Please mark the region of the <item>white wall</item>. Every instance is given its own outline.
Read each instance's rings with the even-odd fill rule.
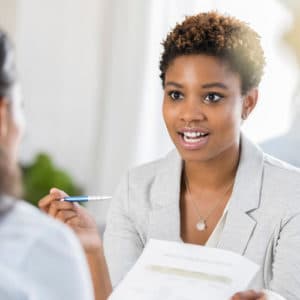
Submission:
[[[30,161],[35,153],[42,151],[50,152],[58,165],[69,170],[82,185],[88,187],[92,176],[90,172],[93,158],[94,143],[97,126],[95,120],[101,111],[99,92],[101,85],[100,61],[102,50],[102,1],[92,0],[87,1],[75,0],[54,0],[48,1],[34,0],[18,1],[18,21],[17,50],[19,67],[25,100],[25,111],[27,119],[27,131],[22,148],[21,157],[23,161]]]
[[[267,0],[261,1],[257,0],[249,1],[244,1],[238,6],[236,0],[224,0],[220,1],[215,1],[219,10],[231,13],[233,15],[238,17],[247,22],[260,34],[266,58],[266,64],[265,73],[262,79],[259,90],[260,91],[258,104],[253,112],[245,123],[244,130],[251,139],[257,142],[279,135],[287,131],[290,124],[290,116],[291,102],[293,98],[298,80],[299,73],[295,58],[286,46],[282,44],[281,38],[283,33],[288,29],[292,21],[292,17],[290,13],[282,3],[285,1]]]
[[[13,41],[15,41],[16,36],[16,32],[17,14],[16,16],[17,2],[19,0],[0,0],[0,27],[4,29],[10,36]]]

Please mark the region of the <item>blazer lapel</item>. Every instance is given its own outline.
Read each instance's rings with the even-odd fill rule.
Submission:
[[[248,244],[256,225],[256,221],[249,215],[250,212],[258,208],[260,203],[261,184],[263,172],[263,152],[259,149],[244,136],[242,134],[241,141],[241,155],[239,165],[236,176],[233,191],[229,205],[225,225],[219,241],[218,247],[230,250],[240,254],[244,254]]]
[[[251,218],[248,214],[242,211],[235,209],[230,210],[232,211],[228,211],[226,222],[220,240],[218,244],[218,248],[226,249],[242,255],[244,254],[248,244],[250,238],[254,230],[256,225],[256,221]]]
[[[151,192],[150,200],[152,205],[152,209],[150,213],[149,224],[148,238],[152,238],[176,241],[181,241],[180,234],[180,209],[179,205],[182,162],[180,157],[176,150],[174,150],[166,157],[155,178]]]
[[[241,140],[241,155],[238,169],[223,231],[221,235],[218,247],[230,250],[242,254],[245,252],[247,245],[256,225],[256,221],[248,214],[252,211],[259,207],[261,185],[263,170],[263,153],[255,145],[242,135]],[[180,183],[182,167],[182,160],[175,149],[166,157],[158,171],[152,186],[150,199],[152,206],[149,218],[148,238],[152,238],[176,241],[182,241],[180,235],[180,209],[179,205],[180,189]]]

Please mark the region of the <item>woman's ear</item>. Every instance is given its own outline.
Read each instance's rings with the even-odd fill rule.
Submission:
[[[8,103],[4,97],[0,98],[0,141],[7,136],[8,128]]]
[[[256,88],[254,88],[247,92],[243,99],[242,115],[242,119],[244,120],[247,119],[247,118],[252,111],[256,105],[258,97],[258,89]]]

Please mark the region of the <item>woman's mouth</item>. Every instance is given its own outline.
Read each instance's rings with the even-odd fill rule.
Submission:
[[[208,141],[209,133],[205,131],[196,130],[192,130],[188,129],[190,130],[185,130],[178,132],[178,133],[180,137],[180,143],[182,147],[188,150],[197,150],[202,148]]]

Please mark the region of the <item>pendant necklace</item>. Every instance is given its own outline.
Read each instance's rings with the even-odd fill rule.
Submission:
[[[221,201],[223,198],[224,197],[220,197],[220,199],[216,201],[216,202],[212,208],[211,208],[205,216],[201,216],[199,208],[196,202],[195,203],[193,199],[191,196],[191,192],[189,186],[187,177],[184,171],[184,183],[186,191],[190,196],[191,200],[196,211],[198,216],[198,220],[196,224],[196,229],[199,231],[205,231],[207,228],[207,220],[216,209],[221,202]],[[232,186],[233,186],[234,181],[234,179],[226,189],[224,194],[222,195],[224,196],[228,193]]]

